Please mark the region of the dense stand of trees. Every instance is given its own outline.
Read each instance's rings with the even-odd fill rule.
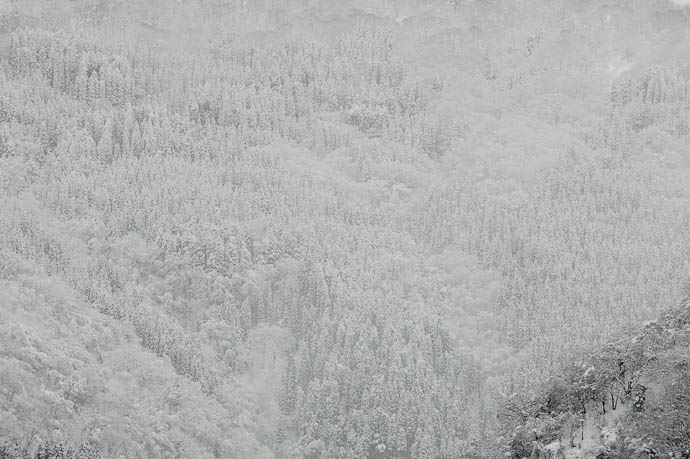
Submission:
[[[527,457],[552,458],[570,448],[588,450],[585,454],[603,459],[634,458],[690,458],[690,413],[688,409],[690,329],[688,303],[690,288],[686,288],[679,306],[671,309],[628,337],[612,341],[598,351],[586,356],[570,360],[563,372],[556,375],[543,386],[539,396],[532,398],[514,394],[506,401],[505,417],[514,421],[516,428],[511,438],[510,453],[515,458]]]
[[[23,327],[0,326],[0,397],[9,407],[0,429],[0,456],[69,457],[265,457],[268,449],[282,457],[377,458],[495,457],[503,446],[518,455],[529,454],[566,435],[573,438],[591,405],[610,411],[619,403],[641,401],[639,373],[646,370],[640,343],[622,350],[620,342],[590,361],[584,375],[565,358],[574,351],[584,356],[626,327],[654,316],[673,300],[689,266],[688,215],[678,194],[682,181],[635,156],[650,138],[686,139],[688,89],[682,69],[659,68],[621,82],[611,90],[609,117],[584,148],[567,151],[556,168],[540,176],[527,198],[518,204],[486,195],[464,174],[432,187],[419,208],[398,207],[394,191],[367,201],[357,194],[380,186],[383,169],[404,176],[445,160],[460,132],[458,120],[441,118],[433,108],[445,89],[442,81],[409,76],[389,32],[362,28],[332,41],[304,41],[271,47],[238,47],[220,39],[211,53],[183,55],[148,46],[105,46],[87,36],[27,29],[12,34],[7,67],[0,74],[0,229],[0,278],[6,285],[8,304],[25,302],[37,309],[70,288],[76,299],[49,305],[52,338],[83,334],[88,356],[74,343],[55,349]],[[476,356],[459,348],[439,310],[458,300],[434,278],[433,258],[447,250],[465,251],[499,274],[503,284],[495,310],[483,312],[488,321],[495,319],[500,342],[515,352],[490,380]],[[252,336],[260,330],[280,330],[291,337],[264,356],[279,373],[263,407],[237,381],[253,378]],[[114,378],[113,391],[142,390],[133,406],[118,411],[103,389]],[[321,160],[330,155],[341,159],[348,175],[339,183]],[[95,315],[60,321],[78,300],[91,305]],[[664,371],[685,385],[683,362],[670,355]],[[664,414],[685,400],[679,384],[668,387]],[[649,422],[652,411],[639,409],[629,419],[630,430]],[[487,81],[503,84],[487,51]],[[117,422],[89,408],[99,402],[118,415]],[[631,377],[621,378],[615,363],[621,354]],[[43,292],[44,284],[60,278],[60,292]],[[542,389],[556,372],[566,383]],[[141,368],[113,350],[123,345]],[[505,404],[511,414],[499,420],[493,410]],[[541,38],[529,38],[530,57]],[[546,401],[528,395],[546,392]]]
[[[467,441],[472,426],[468,405],[476,396],[479,374],[474,358],[457,353],[439,318],[416,306],[402,289],[401,278],[416,263],[411,255],[401,260],[391,254],[420,252],[414,242],[391,226],[391,218],[366,205],[348,202],[342,191],[287,168],[273,143],[281,140],[289,150],[303,146],[315,152],[351,148],[357,131],[389,139],[425,158],[442,157],[451,134],[449,124],[438,124],[424,110],[435,90],[430,83],[407,81],[385,33],[363,31],[346,35],[333,45],[302,43],[274,49],[220,50],[216,59],[183,60],[144,48],[118,51],[101,48],[80,37],[24,30],[13,35],[2,103],[3,127],[30,132],[38,141],[18,153],[34,172],[25,187],[61,222],[85,222],[89,253],[76,256],[66,247],[65,234],[42,225],[40,216],[22,208],[21,195],[7,201],[3,247],[43,266],[48,274],[61,276],[103,313],[132,325],[143,346],[168,359],[177,373],[199,384],[203,393],[228,405],[222,382],[246,368],[239,352],[250,330],[262,322],[288,328],[297,339],[297,348],[287,350],[289,362],[279,395],[282,417],[273,442],[292,436],[305,451],[319,451],[329,457],[454,457],[471,448]],[[375,159],[413,164],[419,160],[407,154]],[[372,160],[355,150],[347,155],[364,164]],[[319,116],[325,113],[341,114],[334,122]],[[146,254],[137,254],[139,237]],[[355,179],[367,180],[365,170]]]
[[[619,329],[650,319],[673,300],[687,272],[690,247],[686,235],[690,222],[684,198],[682,181],[652,162],[641,168],[633,153],[648,135],[686,139],[688,133],[675,125],[679,113],[687,109],[686,90],[679,73],[656,71],[635,78],[640,89],[623,99],[619,95],[632,84],[627,82],[613,88],[611,118],[602,126],[600,134],[591,138],[589,149],[582,151],[572,150],[564,154],[561,164],[538,180],[531,199],[518,203],[487,197],[464,178],[436,188],[425,206],[425,211],[414,224],[419,236],[437,250],[456,245],[478,256],[503,274],[504,286],[498,305],[502,330],[507,341],[526,357],[515,372],[526,376],[525,384],[535,384],[542,376],[548,378],[553,366],[575,350],[583,351],[594,343],[605,344]],[[647,96],[645,86],[666,88],[659,95]],[[634,123],[643,115],[647,121],[640,125]]]

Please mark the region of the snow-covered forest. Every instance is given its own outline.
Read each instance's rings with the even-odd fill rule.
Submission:
[[[677,0],[53,0],[0,0],[0,459],[190,458],[379,459],[619,459],[690,458],[690,4]]]

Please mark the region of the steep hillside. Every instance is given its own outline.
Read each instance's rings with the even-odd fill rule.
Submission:
[[[595,354],[570,361],[565,372],[554,376],[548,384],[541,388],[537,397],[528,399],[519,394],[510,395],[507,402],[505,415],[516,423],[510,447],[512,457],[555,458],[560,457],[610,459],[685,458],[690,457],[690,344],[690,287],[687,287],[679,305],[625,338],[610,343]]]
[[[54,276],[49,276],[41,265],[21,261],[13,254],[3,251],[2,282],[0,286],[0,395],[3,407],[0,425],[1,436],[6,440],[9,435],[20,442],[19,449],[52,442],[69,445],[97,445],[103,457],[115,457],[135,450],[145,457],[211,457],[235,455],[239,457],[270,457],[269,453],[249,432],[248,426],[239,424],[228,413],[239,415],[253,408],[246,402],[220,403],[219,399],[209,399],[203,392],[201,386],[177,374],[172,364],[144,350],[134,328],[104,315],[83,300],[80,294]],[[0,447],[0,458],[9,454]],[[233,383],[228,381],[228,390],[233,390]]]
[[[682,403],[685,327],[665,318],[646,328],[639,341],[616,340],[674,303],[690,270],[690,161],[687,147],[690,134],[690,9],[668,1],[349,1],[299,0],[267,1],[29,1],[0,3],[3,52],[0,87],[0,456],[58,457],[68,447],[74,457],[487,458],[511,451],[516,455],[643,454],[642,443],[667,445],[658,454],[679,454],[686,443],[658,435],[686,418]],[[631,409],[640,390],[643,383],[650,409]],[[597,450],[602,422],[610,426],[602,451]],[[612,369],[623,355],[626,378]],[[660,432],[644,430],[658,414]]]

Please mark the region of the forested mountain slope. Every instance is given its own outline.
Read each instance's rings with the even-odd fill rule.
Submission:
[[[6,44],[0,89],[0,457],[57,457],[70,447],[74,457],[494,458],[516,450],[515,419],[505,415],[505,403],[529,399],[570,366],[574,353],[583,357],[674,303],[690,269],[690,163],[687,149],[690,67],[686,61],[689,12],[669,2],[451,2],[157,2],[7,2],[1,21]]]
[[[512,457],[595,457],[600,459],[631,458],[690,458],[690,414],[688,392],[690,388],[690,284],[684,291],[680,304],[627,336],[611,342],[597,352],[583,358],[579,356],[568,363],[564,372],[555,375],[542,389],[538,397],[527,399],[518,394],[511,394],[506,405],[506,415],[518,424],[511,442]]]

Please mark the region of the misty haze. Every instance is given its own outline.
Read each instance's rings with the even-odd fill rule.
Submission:
[[[0,459],[690,459],[690,0],[0,0]]]

